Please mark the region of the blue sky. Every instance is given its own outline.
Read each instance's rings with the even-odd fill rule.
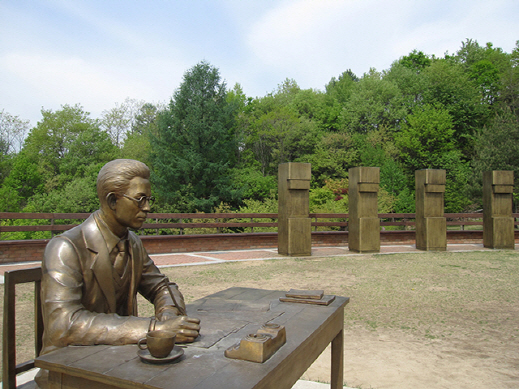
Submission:
[[[1,0],[0,5],[0,109],[30,121],[33,126],[40,120],[42,108],[56,110],[65,104],[80,104],[95,117],[129,97],[154,103],[168,101],[181,82],[184,72],[203,59],[216,66],[229,87],[239,82],[247,96],[257,97],[272,92],[285,78],[292,78],[303,88],[323,89],[330,80],[349,68],[360,77],[372,67],[381,70],[388,69],[393,61],[415,49],[439,56],[455,52],[466,38],[476,39],[481,45],[490,42],[510,53],[519,37],[519,1],[515,0],[428,0],[212,0]]]

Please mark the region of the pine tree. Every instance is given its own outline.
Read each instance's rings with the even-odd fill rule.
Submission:
[[[174,94],[167,108],[159,114],[157,124],[157,134],[151,137],[153,171],[152,176],[159,197],[165,204],[165,209],[182,212],[209,211],[222,201],[231,202],[237,198],[237,192],[233,191],[229,170],[232,166],[236,155],[236,143],[232,132],[233,124],[233,105],[226,100],[227,93],[225,81],[221,81],[218,69],[203,61],[186,72],[179,88]]]

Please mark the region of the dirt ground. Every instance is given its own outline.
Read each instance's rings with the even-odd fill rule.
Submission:
[[[519,388],[519,252],[513,251],[376,255],[238,262],[199,266],[188,266],[162,269],[170,278],[179,284],[187,302],[233,286],[253,287],[273,290],[306,289],[324,289],[325,293],[351,297],[351,302],[345,309],[344,384],[353,388],[397,389],[438,389]],[[301,378],[312,381],[329,382],[330,366],[330,350],[326,350]],[[26,360],[31,346],[30,325],[20,327],[20,360]],[[21,290],[19,297],[28,312],[32,310],[31,290]],[[143,300],[139,302],[140,316],[152,316],[152,306]],[[22,309],[17,315],[24,324],[29,321]]]
[[[345,385],[356,388],[389,388],[408,389],[427,388],[431,389],[450,388],[468,389],[483,388],[519,388],[519,359],[517,342],[505,344],[498,340],[469,339],[449,341],[443,340],[426,341],[421,338],[398,331],[382,329],[371,331],[359,328],[354,330],[346,329],[344,375]],[[323,382],[329,381],[330,362],[329,350],[326,350],[304,375],[304,379]]]

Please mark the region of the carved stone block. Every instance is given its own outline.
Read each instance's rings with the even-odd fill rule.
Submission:
[[[278,250],[279,254],[293,256],[311,256],[311,220],[309,217],[309,194],[311,174],[311,164],[305,163],[286,163],[279,165],[278,176],[278,199],[279,203],[278,216]]]
[[[349,220],[348,224],[349,228],[349,249],[353,251],[367,253],[380,251],[380,220],[378,217],[378,203],[377,198],[380,180],[380,169],[377,167],[356,167],[349,169]]]
[[[416,229],[416,248],[421,250],[432,251],[445,251],[447,246],[446,231],[446,220],[444,216],[444,198],[446,179],[446,174],[445,170],[437,169],[424,169],[415,172]]]
[[[514,221],[512,213],[513,171],[488,171],[483,173],[483,239],[484,247],[499,249],[515,249],[514,226]]]

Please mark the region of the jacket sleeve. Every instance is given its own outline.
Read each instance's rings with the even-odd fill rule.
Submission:
[[[169,281],[168,277],[161,273],[149,256],[141,243],[143,263],[142,273],[139,285],[139,292],[155,306],[155,315],[159,321],[163,311],[170,310],[178,315],[186,315],[186,310],[183,296],[179,290],[177,284]]]
[[[82,302],[85,284],[82,266],[77,249],[73,243],[64,237],[56,237],[50,241],[46,248],[42,265],[42,306],[44,321],[44,343],[43,354],[56,348],[70,345],[121,344],[136,343],[149,329],[150,319],[131,316],[123,316],[113,313],[96,312],[86,309]]]

